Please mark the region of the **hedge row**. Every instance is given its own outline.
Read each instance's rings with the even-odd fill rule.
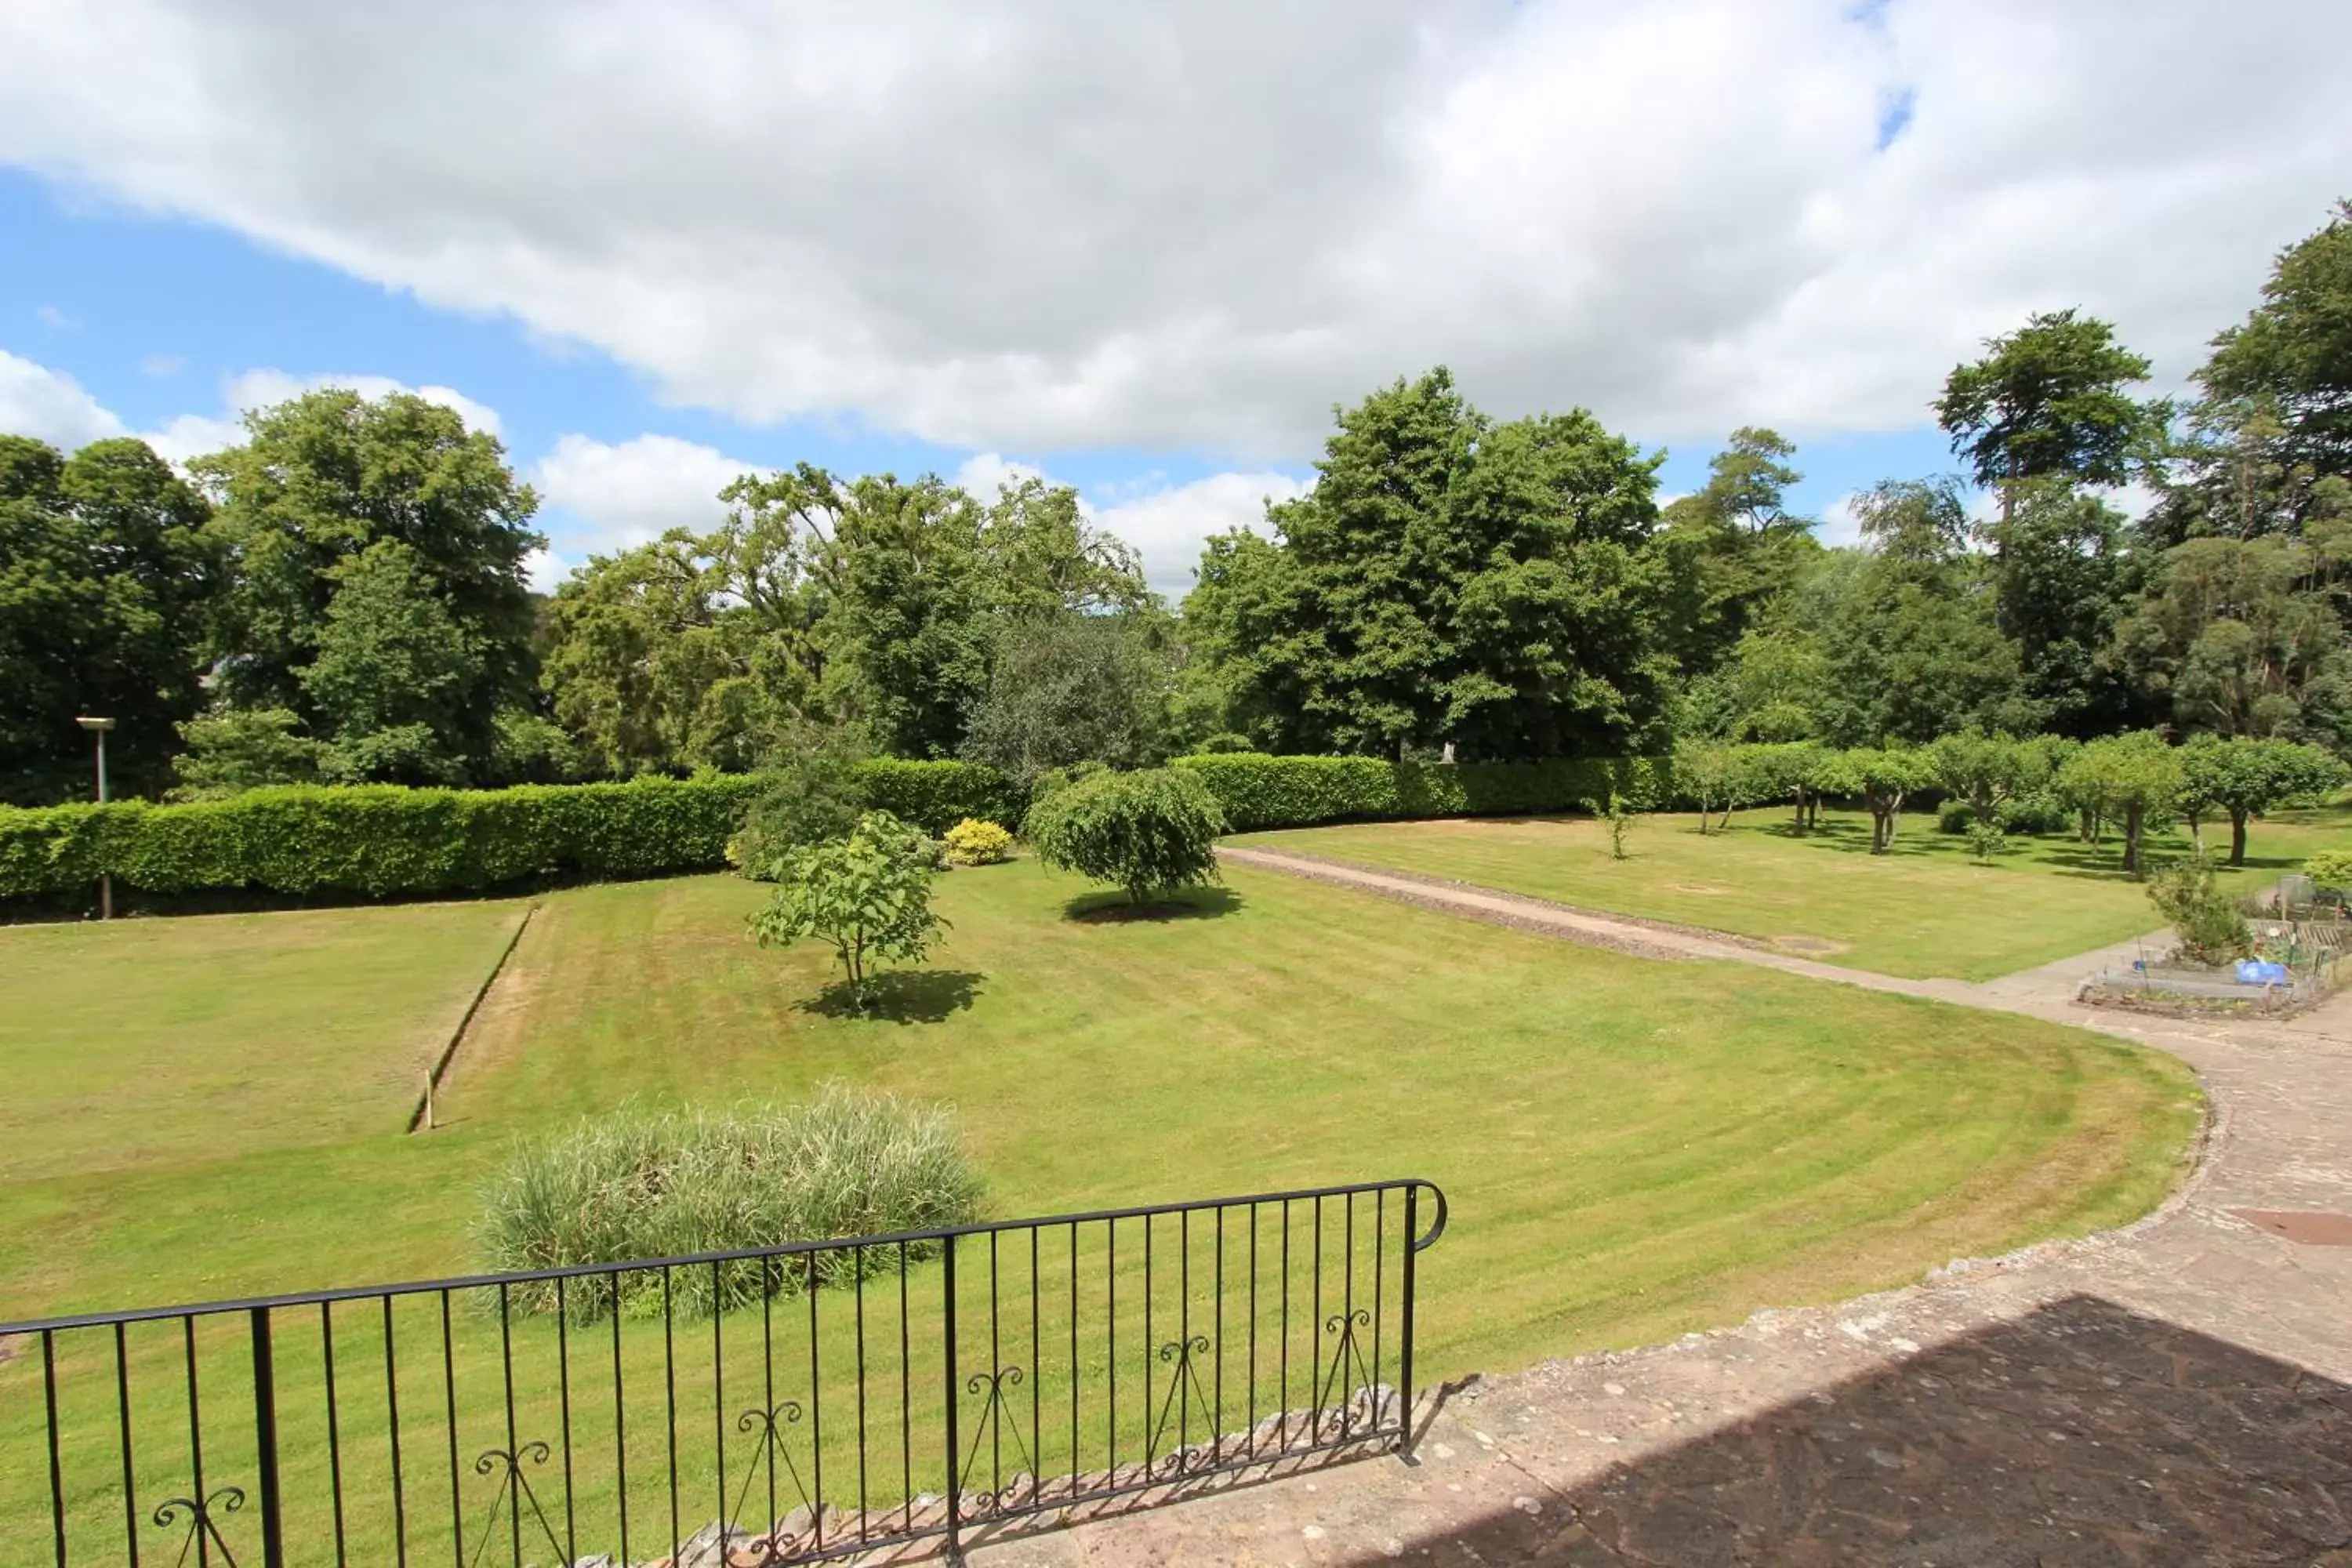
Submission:
[[[377,786],[269,788],[218,801],[162,805],[131,802],[24,810],[0,807],[0,900],[87,891],[104,872],[126,887],[161,894],[247,888],[299,896],[320,892],[380,897],[479,889],[548,877],[631,877],[719,868],[745,806],[762,786],[755,776],[732,775],[574,785],[535,785],[477,792]],[[1024,801],[1016,784],[993,770],[959,763],[878,761],[862,766],[872,803],[938,834],[966,816],[1017,824]]]
[[[80,893],[107,873],[125,887],[160,894],[238,889],[380,897],[467,891],[551,877],[632,877],[717,868],[745,806],[762,786],[755,776],[730,775],[471,792],[390,786],[277,787],[218,801],[161,805],[138,802],[0,811],[0,900]],[[1519,763],[1420,763],[1344,757],[1277,757],[1244,753],[1179,759],[1209,788],[1234,831],[1351,820],[1578,810],[1614,790],[1635,810],[1679,804],[1664,759],[1602,759]],[[938,835],[966,816],[1017,826],[1028,803],[1019,784],[996,770],[960,763],[883,761],[862,764],[871,803]]]
[[[1560,760],[1521,763],[1420,763],[1353,757],[1279,757],[1251,753],[1225,753],[1180,758],[1175,764],[1196,773],[1214,795],[1234,831],[1359,820],[1479,815],[1511,815],[1581,809],[1615,791],[1631,809],[1648,810],[1676,804],[1670,762],[1661,758]]]

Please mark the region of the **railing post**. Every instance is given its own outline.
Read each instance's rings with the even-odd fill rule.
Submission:
[[[273,1360],[268,1307],[256,1307],[250,1310],[256,1434],[264,1568],[283,1568],[284,1561]]]
[[[962,1560],[960,1543],[960,1434],[959,1430],[957,1295],[955,1264],[957,1237],[950,1233],[943,1243],[943,1382],[946,1474],[944,1495],[946,1512],[946,1561],[959,1564]]]
[[[1418,1225],[1418,1182],[1405,1184],[1403,1228],[1405,1242],[1402,1271],[1400,1383],[1399,1393],[1401,1431],[1398,1451],[1401,1458],[1412,1462],[1414,1334],[1414,1305],[1419,1231]]]

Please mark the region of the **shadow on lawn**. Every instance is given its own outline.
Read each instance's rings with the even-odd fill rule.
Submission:
[[[1066,919],[1089,923],[1158,922],[1221,917],[1239,910],[1244,903],[1239,895],[1222,886],[1181,889],[1160,899],[1138,904],[1121,890],[1084,894],[1068,900],[1063,908]]]
[[[800,1010],[828,1017],[877,1019],[903,1025],[943,1023],[955,1013],[971,1009],[985,976],[974,972],[934,970],[893,970],[872,976],[867,982],[867,1005],[862,1016],[856,1005],[847,981],[835,981],[816,995],[797,1005]]]

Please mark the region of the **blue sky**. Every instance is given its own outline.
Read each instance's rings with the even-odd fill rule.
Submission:
[[[1307,478],[1333,404],[1442,362],[1496,416],[1582,405],[1668,458],[1663,489],[1688,490],[1732,426],[1769,424],[1800,442],[1797,504],[1842,536],[1843,499],[1873,482],[1954,466],[1926,410],[1949,366],[2033,310],[2076,304],[2115,321],[2170,391],[2252,302],[2271,254],[2324,220],[2352,164],[2352,125],[2329,63],[2352,49],[2352,7],[2298,13],[2301,48],[2281,55],[2264,3],[2149,7],[2125,0],[1648,1],[1478,0],[1437,13],[1398,0],[1137,13],[1062,0],[967,0],[888,14],[819,0],[771,13],[680,1],[656,14],[617,0],[281,7],[247,0],[81,0],[0,20],[0,424],[65,442],[130,430],[182,455],[233,433],[229,405],[334,376],[432,390],[493,414],[517,468],[541,488],[554,555],[541,574],[712,511],[711,491],[743,464],[940,472],[983,485],[1024,468],[1080,487],[1102,521],[1141,546],[1156,585],[1181,593],[1202,533],[1246,521]]]

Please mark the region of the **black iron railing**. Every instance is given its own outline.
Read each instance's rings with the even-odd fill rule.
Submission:
[[[952,1554],[971,1530],[1160,1492],[1198,1478],[1316,1455],[1406,1449],[1411,1440],[1416,1259],[1444,1230],[1445,1199],[1433,1184],[1409,1179],[731,1252],[0,1324],[0,1533],[19,1561],[42,1549],[67,1563],[551,1565],[583,1559],[806,1563],[935,1537]]]

